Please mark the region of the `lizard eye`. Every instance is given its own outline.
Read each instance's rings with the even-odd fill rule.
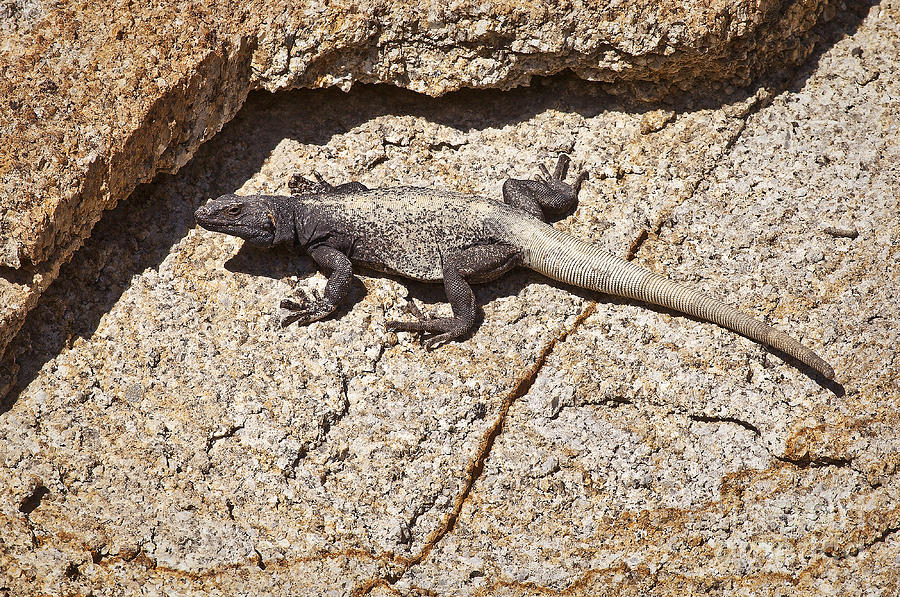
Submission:
[[[236,217],[240,215],[242,211],[242,204],[233,204],[226,209],[226,214],[232,217]]]

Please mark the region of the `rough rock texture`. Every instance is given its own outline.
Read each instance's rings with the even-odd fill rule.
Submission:
[[[185,3],[165,0],[144,8],[104,2],[5,2],[0,11],[0,193],[0,353],[64,262],[89,234],[100,215],[158,172],[174,172],[233,116],[251,89],[338,86],[348,90],[353,82],[387,83],[436,96],[462,87],[507,88],[569,68],[585,78],[613,83],[607,89],[646,96],[695,85],[745,84],[758,73],[805,59],[819,37],[811,28],[834,15],[834,0],[661,3],[655,0],[594,6],[568,2],[391,2],[375,0],[292,2],[261,0],[236,3],[212,0]]]
[[[175,175],[161,175],[101,219],[90,238],[38,302],[8,352],[21,371],[0,412],[0,594],[429,594],[450,595],[643,594],[896,595],[900,562],[900,363],[897,356],[900,261],[900,79],[900,2],[889,0],[856,16],[847,12],[828,30],[828,47],[791,76],[732,93],[693,91],[648,104],[606,94],[605,86],[559,75],[513,91],[461,91],[436,100],[386,86],[251,95],[244,110]],[[560,150],[592,169],[578,211],[557,226],[723,298],[803,339],[835,365],[839,384],[824,386],[758,345],[715,326],[637,304],[572,290],[523,271],[476,289],[485,317],[469,340],[426,353],[410,335],[385,333],[383,321],[403,317],[407,300],[446,311],[440,288],[364,275],[338,317],[303,328],[278,328],[277,299],[299,284],[324,284],[308,260],[283,251],[265,252],[193,227],[192,210],[221,192],[281,192],[294,171],[369,184],[426,184],[497,196],[505,176],[528,176]]]

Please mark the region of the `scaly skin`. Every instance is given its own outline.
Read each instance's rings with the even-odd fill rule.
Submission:
[[[571,185],[565,182],[569,161],[563,154],[552,174],[541,165],[543,176],[538,181],[509,179],[503,185],[503,202],[455,192],[413,187],[369,189],[357,182],[332,187],[318,176],[316,183],[297,176],[292,181],[294,196],[249,196],[223,195],[196,210],[197,223],[210,230],[235,235],[264,248],[288,242],[305,251],[323,268],[332,272],[324,293],[304,301],[283,300],[281,306],[292,312],[281,324],[314,322],[333,313],[351,286],[354,264],[426,282],[443,282],[454,316],[387,323],[389,330],[433,334],[425,343],[428,348],[465,335],[474,323],[476,307],[470,284],[491,281],[516,266],[527,267],[564,283],[662,306],[715,323],[791,356],[832,380],[834,369],[818,355],[789,336],[714,299],[552,228],[544,218],[565,213],[573,208],[586,173],[581,173]]]

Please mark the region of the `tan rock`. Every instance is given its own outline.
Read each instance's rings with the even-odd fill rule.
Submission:
[[[12,594],[530,595],[534,594],[897,595],[900,550],[900,378],[897,325],[900,144],[896,143],[900,81],[892,76],[900,50],[900,4],[886,0],[861,19],[839,18],[831,45],[787,80],[732,93],[696,91],[641,105],[569,75],[537,80],[529,89],[465,91],[435,99],[388,86],[250,94],[241,111],[175,175],[160,176],[106,214],[32,310],[6,354],[20,370],[18,387],[0,403],[0,586]],[[307,260],[288,251],[260,251],[193,226],[192,210],[218,192],[282,192],[293,172],[370,185],[420,184],[496,196],[505,178],[533,175],[537,163],[563,150],[592,170],[577,211],[556,226],[713,294],[801,338],[836,366],[837,384],[825,385],[772,352],[731,332],[672,313],[561,286],[526,271],[475,288],[484,316],[468,340],[428,352],[410,335],[385,333],[384,321],[402,317],[410,299],[430,311],[447,312],[440,288],[364,273],[338,316],[304,327],[278,327],[277,300],[300,285],[325,283]],[[29,275],[12,280],[25,291],[42,283]]]
[[[805,35],[816,22],[831,16],[831,4],[823,0],[808,0],[783,7],[781,2],[660,5],[646,2],[589,6],[569,3],[395,2],[198,2],[185,9],[181,2],[165,1],[145,10],[125,10],[115,3],[9,4],[0,10],[0,68],[5,72],[0,84],[0,266],[42,273],[45,284],[15,284],[21,275],[5,274],[0,303],[15,307],[0,313],[0,352],[54,272],[88,236],[101,214],[159,172],[174,172],[237,111],[250,89],[337,86],[347,89],[355,82],[387,83],[435,96],[461,88],[507,88],[568,68],[585,78],[612,83],[609,90],[653,96],[672,88],[685,88],[698,78],[718,84],[741,84],[770,66],[796,63],[810,53],[813,38]]]

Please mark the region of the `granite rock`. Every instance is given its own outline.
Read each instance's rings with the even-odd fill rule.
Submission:
[[[568,69],[584,78],[608,82],[608,90],[649,97],[699,84],[717,87],[744,84],[760,73],[805,59],[820,36],[813,26],[834,16],[836,3],[830,0],[671,3],[647,2],[590,6],[576,2],[391,2],[379,0],[301,3],[266,0],[233,3],[215,0],[184,3],[167,0],[143,8],[99,1],[66,3],[6,2],[0,8],[0,137],[0,354],[63,263],[82,244],[103,212],[160,172],[175,172],[233,116],[250,90],[337,86],[347,90],[355,82],[386,83],[434,96],[463,88],[508,88]]]
[[[890,595],[898,593],[900,365],[897,358],[898,236],[900,83],[893,75],[900,50],[900,4],[887,0],[858,19],[842,17],[821,34],[834,42],[791,75],[742,90],[679,93],[657,102],[640,102],[569,75],[537,79],[529,89],[459,91],[437,99],[383,85],[251,94],[241,112],[175,174],[161,174],[107,214],[31,310],[7,354],[19,373],[0,409],[0,594],[471,594],[797,594]],[[408,301],[435,312],[447,311],[440,288],[363,272],[337,317],[305,327],[278,327],[278,298],[325,281],[308,260],[285,250],[261,251],[193,226],[193,209],[220,192],[282,192],[294,172],[371,185],[420,184],[497,196],[505,178],[531,176],[537,163],[563,151],[591,170],[577,211],[556,226],[712,294],[801,338],[835,365],[838,383],[828,384],[741,336],[677,314],[558,285],[526,271],[475,289],[484,314],[471,338],[428,353],[410,335],[385,333],[384,321],[404,317]]]

